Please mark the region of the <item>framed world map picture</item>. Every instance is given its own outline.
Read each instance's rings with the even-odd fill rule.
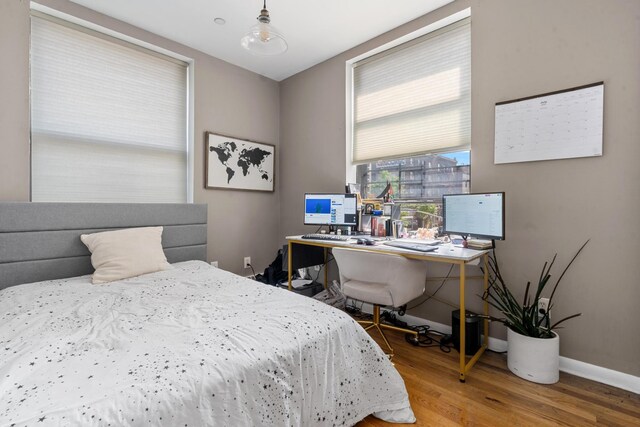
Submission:
[[[275,155],[275,146],[212,133],[213,132],[205,132],[206,166],[205,188],[215,188],[260,191],[274,191]]]

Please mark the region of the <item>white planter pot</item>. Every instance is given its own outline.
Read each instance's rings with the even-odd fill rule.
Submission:
[[[534,382],[544,384],[552,384],[558,382],[559,378],[559,337],[557,333],[553,332],[554,338],[534,338],[522,335],[507,328],[508,353],[507,354],[509,371],[522,378]]]

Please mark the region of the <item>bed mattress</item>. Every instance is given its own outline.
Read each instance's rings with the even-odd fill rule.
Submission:
[[[345,313],[316,301],[290,292],[265,285],[210,266],[198,260],[175,264],[173,269],[103,285],[91,285],[89,276],[20,285],[0,292],[0,426],[42,425],[231,426],[311,426],[352,425],[373,412],[382,419],[404,422],[414,421],[403,380],[376,343]]]

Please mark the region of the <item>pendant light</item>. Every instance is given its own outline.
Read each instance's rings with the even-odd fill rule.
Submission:
[[[266,0],[264,0],[263,8],[257,18],[258,23],[250,28],[249,32],[241,39],[241,46],[251,53],[260,56],[266,56],[277,55],[283,53],[287,50],[288,46],[282,35],[270,24],[270,18],[268,10],[266,8]]]

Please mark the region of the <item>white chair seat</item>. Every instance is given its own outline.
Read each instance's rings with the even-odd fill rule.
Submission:
[[[352,249],[334,248],[333,254],[338,264],[341,284],[345,295],[352,298],[374,304],[386,306],[399,307],[424,294],[427,266],[425,262],[406,258],[400,255],[383,254]]]
[[[361,325],[366,326],[365,331],[375,327],[380,333],[389,351],[393,355],[393,350],[382,329],[390,329],[411,334],[417,339],[418,332],[414,329],[403,328],[386,324],[381,320],[380,311],[381,306],[399,307],[418,297],[424,293],[427,268],[426,263],[421,261],[408,259],[403,256],[369,252],[360,250],[340,248],[333,248],[333,254],[337,262],[343,292],[347,297],[373,304],[373,317],[372,321],[364,320],[357,320]]]
[[[354,299],[384,306],[395,306],[393,300],[391,290],[388,285],[384,284],[367,282],[363,282],[355,280],[349,280],[343,284],[343,290],[344,294]]]

